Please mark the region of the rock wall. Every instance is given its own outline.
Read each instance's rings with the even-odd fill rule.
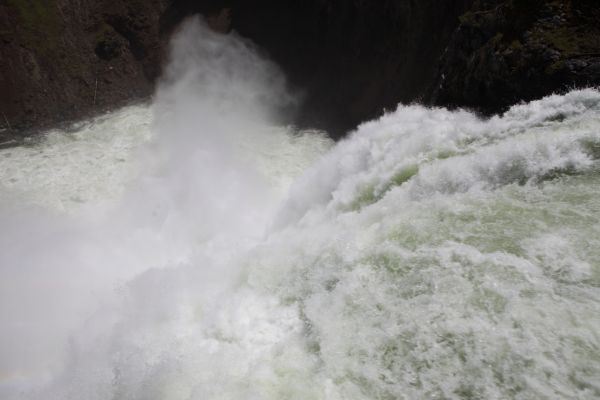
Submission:
[[[102,111],[151,94],[154,82],[159,72],[165,43],[170,32],[185,16],[199,12],[211,17],[216,30],[233,29],[253,40],[286,71],[293,85],[303,92],[305,101],[297,119],[299,124],[322,127],[338,136],[358,123],[402,101],[414,101],[430,83],[436,73],[436,61],[458,23],[458,18],[470,0],[415,0],[347,1],[312,0],[297,1],[269,0],[241,1],[195,0],[3,0],[0,6],[0,109],[12,126],[20,130],[43,127]],[[223,8],[230,8],[231,12],[223,18]]]
[[[439,105],[469,107],[487,114],[502,112],[513,104],[538,98],[554,92],[560,92],[577,87],[596,86],[600,84],[600,2],[596,0],[512,0],[508,1],[479,1],[460,18],[461,22],[453,36],[442,58],[437,77],[426,97],[427,102]]]
[[[165,0],[114,1],[110,0],[0,0],[0,125],[24,133],[31,129],[37,129],[100,112],[149,95],[153,90],[153,83],[159,71],[162,39],[159,34],[159,19],[167,5]]]
[[[304,94],[304,105],[297,116],[296,123],[325,129],[338,138],[360,122],[374,117],[401,102],[424,102],[428,104],[469,107],[487,113],[499,112],[512,104],[576,86],[591,86],[600,83],[600,2],[594,0],[263,0],[0,0],[0,145],[9,125],[13,132],[25,132],[101,112],[151,95],[164,55],[169,34],[184,17],[198,12],[203,13],[214,29],[225,33],[233,29],[256,42],[261,50],[284,68],[293,86]]]

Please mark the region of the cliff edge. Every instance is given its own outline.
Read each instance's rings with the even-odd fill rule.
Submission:
[[[234,30],[251,39],[286,72],[292,85],[303,92],[305,101],[296,118],[298,124],[326,129],[335,137],[341,137],[360,122],[377,116],[385,109],[393,109],[399,103],[421,102],[434,105],[471,108],[486,114],[501,112],[512,104],[576,87],[597,86],[600,82],[600,6],[597,0],[382,0],[376,2],[320,0],[291,1],[283,0],[3,0],[0,4],[0,142],[63,122],[96,114],[151,95],[163,61],[170,32],[189,14],[204,13],[213,28],[224,33]]]

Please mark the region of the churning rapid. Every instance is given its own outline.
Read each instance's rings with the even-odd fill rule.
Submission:
[[[251,44],[234,35],[217,35],[193,19],[175,37],[169,66],[152,105],[129,107],[67,130],[49,132],[42,143],[0,151],[0,397],[4,399],[167,399],[598,399],[600,393],[600,91],[576,91],[513,107],[505,116],[484,120],[468,112],[405,106],[360,126],[345,140],[335,145],[320,132],[301,132],[281,126],[280,118],[296,104],[277,68],[260,57]]]

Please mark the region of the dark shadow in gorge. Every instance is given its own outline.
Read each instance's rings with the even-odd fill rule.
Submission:
[[[286,73],[292,85],[304,91],[305,101],[295,121],[300,125],[325,129],[336,139],[361,122],[377,116],[385,109],[394,109],[399,102],[415,102],[434,78],[439,57],[458,23],[458,17],[471,1],[467,0],[430,1],[399,1],[383,0],[378,2],[309,0],[299,1],[264,0],[250,1],[234,0],[212,1],[174,0],[161,18],[161,30],[167,33],[189,14],[200,13],[216,19],[225,8],[230,10],[231,28],[258,44]]]

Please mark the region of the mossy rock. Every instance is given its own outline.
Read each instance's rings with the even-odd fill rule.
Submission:
[[[97,28],[95,35],[95,46],[94,50],[97,56],[102,59],[108,61],[118,57],[121,55],[123,44],[121,38],[110,25],[104,23]]]
[[[511,50],[519,50],[523,48],[523,44],[519,41],[521,40],[514,39],[509,45],[508,48]]]
[[[544,73],[547,77],[551,78],[564,73],[567,71],[567,62],[564,60],[559,60],[549,65],[544,69]]]
[[[581,53],[580,45],[582,38],[570,29],[564,28],[557,29],[549,30],[542,32],[541,37],[545,43],[553,47],[567,57]]]
[[[56,1],[50,0],[6,0],[8,7],[16,11],[19,17],[18,27],[23,39],[23,44],[40,53],[45,54],[53,51],[59,46],[61,36],[63,32],[63,26],[59,7]]]

